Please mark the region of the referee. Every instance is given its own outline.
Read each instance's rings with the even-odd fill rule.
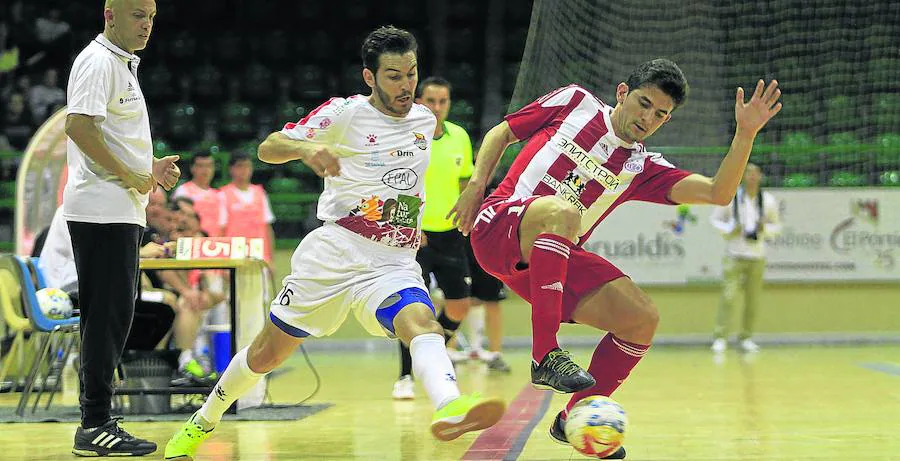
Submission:
[[[427,106],[436,115],[437,123],[431,147],[431,155],[425,175],[425,192],[426,200],[422,221],[422,245],[415,258],[422,268],[426,285],[433,274],[445,298],[444,307],[437,319],[444,329],[447,340],[453,335],[468,312],[470,305],[470,278],[468,258],[466,251],[467,241],[446,216],[455,203],[473,171],[472,144],[464,128],[447,121],[450,105],[451,83],[442,77],[430,77],[420,82],[416,90],[416,102]],[[395,383],[392,393],[394,400],[414,399],[414,387],[412,377],[412,362],[409,349],[400,342],[401,367],[399,380]]]
[[[139,58],[132,53],[146,47],[156,14],[155,0],[106,0],[104,8],[104,31],[89,43],[74,61],[67,86],[67,118],[66,122],[68,177],[63,199],[64,215],[70,231],[78,280],[81,345],[80,390],[81,425],[77,428],[72,453],[81,456],[139,456],[155,452],[156,443],[134,437],[119,427],[110,414],[113,375],[121,356],[133,319],[138,278],[138,255],[140,238],[145,225],[148,194],[158,183],[168,190],[177,182],[180,172],[175,163],[177,155],[154,160],[147,108],[137,77]]]

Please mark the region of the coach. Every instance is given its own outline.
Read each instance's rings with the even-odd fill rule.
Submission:
[[[175,164],[177,155],[154,160],[147,108],[137,77],[139,58],[132,53],[146,47],[156,14],[155,0],[106,0],[104,11],[104,31],[89,43],[73,63],[67,87],[68,110],[66,119],[68,178],[64,195],[64,215],[70,231],[78,280],[81,337],[80,400],[82,422],[76,431],[73,453],[82,456],[139,456],[156,451],[156,444],[130,435],[110,417],[113,375],[121,356],[133,320],[138,276],[138,252],[141,235],[146,223],[147,194],[159,183],[168,191],[177,181],[181,173]]]

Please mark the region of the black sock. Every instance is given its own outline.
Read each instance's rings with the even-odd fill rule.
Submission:
[[[458,322],[451,319],[446,315],[446,311],[443,309],[437,318],[438,323],[444,328],[445,341],[449,341],[453,336],[459,327],[461,322]]]
[[[412,375],[412,361],[410,351],[408,347],[401,342],[403,341],[398,341],[400,348],[401,365],[400,376],[401,377],[408,375]]]

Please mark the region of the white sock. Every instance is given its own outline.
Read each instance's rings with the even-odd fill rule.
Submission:
[[[435,333],[428,333],[415,336],[410,343],[410,351],[412,359],[413,372],[417,379],[424,387],[433,405],[438,409],[460,396],[456,381],[456,375],[452,364],[447,354],[444,337]]]
[[[182,349],[178,359],[178,363],[179,369],[183,369],[187,363],[194,359],[194,355],[192,350],[188,349]]]
[[[203,430],[210,430],[220,421],[223,414],[233,403],[256,384],[265,374],[252,371],[248,365],[247,358],[248,346],[240,350],[232,359],[198,413],[201,418],[210,424],[210,427],[204,427]]]
[[[470,335],[470,346],[472,350],[478,352],[483,351],[483,344],[485,324],[485,309],[481,306],[477,306],[469,310],[465,320],[467,324]]]

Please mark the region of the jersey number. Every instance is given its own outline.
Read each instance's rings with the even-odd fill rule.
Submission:
[[[290,303],[290,297],[294,294],[292,290],[285,286],[281,291],[277,297],[278,303],[282,306],[288,306]]]

